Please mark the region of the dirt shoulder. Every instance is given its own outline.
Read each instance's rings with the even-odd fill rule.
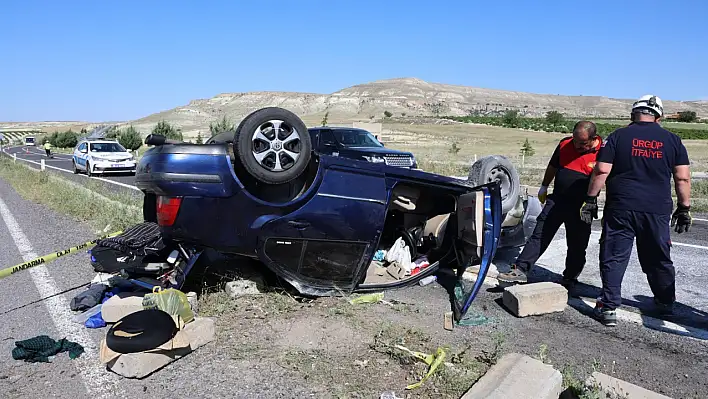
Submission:
[[[186,392],[195,392],[192,383],[207,387],[209,396],[225,394],[222,380],[240,380],[239,397],[330,397],[364,398],[379,397],[383,392],[394,391],[398,397],[425,397],[458,398],[506,352],[520,352],[551,364],[563,373],[568,392],[578,388],[593,371],[599,371],[675,398],[705,398],[708,387],[705,377],[708,361],[705,342],[650,330],[635,324],[623,323],[612,330],[570,307],[562,313],[519,319],[507,312],[500,304],[501,293],[485,288],[475,302],[471,313],[488,317],[488,323],[473,327],[456,326],[452,332],[443,329],[443,314],[450,307],[446,291],[438,283],[385,292],[386,303],[352,305],[342,298],[323,298],[307,300],[276,292],[232,299],[222,292],[203,295],[200,301],[201,314],[216,317],[218,327],[217,340],[185,361],[191,363],[197,358],[207,360],[203,370],[190,379],[179,378]],[[428,370],[426,365],[393,348],[397,343],[415,351],[434,354],[438,348],[445,348],[446,356],[444,365],[419,388],[406,391],[406,386],[420,380]],[[165,378],[166,369],[145,381],[151,385]]]

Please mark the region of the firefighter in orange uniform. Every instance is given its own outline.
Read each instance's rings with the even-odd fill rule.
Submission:
[[[497,276],[499,281],[510,283],[524,283],[528,281],[528,275],[532,267],[548,247],[561,225],[565,225],[566,240],[568,248],[563,276],[559,283],[563,285],[570,291],[574,286],[586,263],[586,252],[591,232],[591,225],[583,222],[578,211],[586,197],[592,171],[595,165],[597,153],[601,146],[603,140],[597,135],[595,123],[588,121],[579,121],[574,127],[573,136],[562,139],[556,148],[547,167],[541,188],[538,194],[539,199],[545,206],[537,219],[537,223],[532,235],[528,240],[509,273],[502,273]],[[553,194],[547,194],[548,186],[555,180]]]

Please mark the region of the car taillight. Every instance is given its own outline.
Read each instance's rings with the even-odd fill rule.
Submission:
[[[157,217],[158,225],[163,226],[172,226],[175,220],[179,210],[181,204],[182,198],[176,197],[172,197],[158,196],[157,201]]]

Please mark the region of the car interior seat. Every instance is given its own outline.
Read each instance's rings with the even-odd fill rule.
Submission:
[[[446,228],[451,213],[446,214],[441,214],[427,220],[424,227],[423,232],[423,236],[428,237],[432,236],[434,240],[435,247],[438,248],[442,245]]]

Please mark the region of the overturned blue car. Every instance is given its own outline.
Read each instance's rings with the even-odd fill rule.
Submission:
[[[460,320],[476,296],[497,250],[508,239],[508,246],[523,245],[524,238],[533,228],[523,215],[528,202],[520,199],[515,171],[499,178],[486,178],[493,175],[490,168],[476,178],[465,180],[428,173],[418,170],[322,154],[314,151],[306,125],[294,113],[281,108],[270,107],[258,110],[245,117],[234,132],[221,133],[202,144],[177,142],[153,135],[146,137],[146,144],[154,146],[145,153],[137,166],[136,184],[144,193],[144,220],[157,222],[166,241],[178,246],[186,264],[183,271],[188,272],[201,252],[207,249],[256,259],[304,295],[319,296],[336,295],[409,286],[443,268],[454,269],[457,279],[453,295],[455,319]],[[460,278],[469,266],[479,266],[479,277],[474,283]],[[518,221],[505,227],[509,234],[502,236],[503,224],[511,213]],[[510,163],[495,165],[508,170]]]

